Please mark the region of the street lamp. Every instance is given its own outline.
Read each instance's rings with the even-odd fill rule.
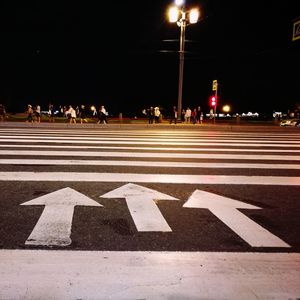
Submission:
[[[197,23],[199,18],[199,10],[195,8],[187,11],[184,4],[184,0],[175,0],[175,5],[169,8],[169,21],[172,23],[176,23],[180,28],[180,39],[179,62],[179,66],[178,101],[178,117],[179,119],[181,114],[182,108],[182,98],[183,80],[184,60],[185,38],[185,34],[186,26]]]
[[[229,113],[231,109],[232,108],[228,105],[224,105],[223,107],[223,111],[226,113]]]

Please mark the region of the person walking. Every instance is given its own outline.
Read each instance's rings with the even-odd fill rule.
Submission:
[[[197,123],[200,123],[201,109],[201,108],[199,105],[197,108],[196,119]]]
[[[34,113],[35,114],[35,118],[38,123],[40,123],[41,119],[41,109],[40,105],[36,105]]]
[[[86,110],[84,105],[81,105],[79,111],[80,118],[80,122],[82,125],[84,121],[86,123],[88,122],[86,118]]]
[[[72,123],[76,124],[76,112],[74,108],[70,105],[68,111],[69,116],[70,115],[69,121],[70,125]]]
[[[154,109],[152,106],[147,110],[148,120],[148,124],[153,124],[154,116]]]
[[[185,117],[185,122],[186,124],[190,124],[191,118],[191,110],[188,106],[187,109],[186,108],[184,119]]]
[[[100,106],[98,118],[98,120],[97,124],[101,123],[106,124],[108,123],[107,117],[107,113],[105,108],[103,104],[102,106]]]
[[[0,104],[0,122],[6,121],[5,120],[6,113],[5,106],[3,104]]]
[[[33,123],[33,112],[32,105],[28,104],[27,109],[27,117],[26,122],[30,122]]]
[[[197,121],[197,109],[195,108],[191,113],[191,119],[193,124],[195,125]]]
[[[181,122],[185,122],[185,111],[186,113],[185,109],[182,109],[181,114]]]
[[[49,103],[49,107],[48,105],[49,111],[48,110],[49,117],[49,122],[55,122],[54,115],[54,108],[53,104]]]
[[[176,106],[173,106],[173,107],[170,113],[170,124],[172,124],[173,120],[175,124],[177,124],[177,120],[178,114]]]
[[[200,124],[204,123],[203,122],[203,117],[204,119],[203,112],[201,112],[200,117]]]
[[[155,107],[154,110],[154,115],[156,125],[158,123],[159,123],[160,112],[159,107]]]

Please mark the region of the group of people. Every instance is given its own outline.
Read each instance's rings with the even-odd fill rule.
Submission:
[[[70,124],[76,124],[76,119],[80,117],[80,123],[82,124],[88,122],[87,117],[88,115],[86,110],[85,105],[78,106],[74,109],[72,105],[67,106],[60,106],[58,112],[59,116],[64,116]],[[32,122],[30,123],[36,122],[40,123],[41,119],[41,109],[40,105],[33,106],[28,103],[26,111],[27,115],[26,122]],[[106,111],[105,106],[101,105],[97,114],[96,115],[98,118],[98,124],[101,123],[107,124],[108,120],[107,118],[108,114]],[[49,119],[49,122],[56,122],[54,117],[56,112],[55,112],[53,104],[49,103],[48,108],[47,115]]]
[[[54,117],[56,113],[60,116],[66,118],[68,123],[76,123],[77,118],[80,118],[80,122],[81,124],[89,122],[87,118],[89,115],[84,104],[78,106],[74,109],[72,105],[66,106],[59,106],[59,110],[55,112],[53,104],[49,103],[48,107],[48,111],[46,113],[50,122],[55,122]],[[172,108],[166,116],[169,120],[170,125],[174,122],[176,124],[179,119],[182,123],[189,124],[202,124],[203,120],[203,113],[200,106],[192,110],[188,107],[184,109],[179,113],[176,106],[173,106]],[[161,110],[158,106],[152,106],[147,109],[143,109],[143,114],[147,116],[149,124],[160,123],[162,119],[162,115]],[[36,122],[41,123],[41,114],[42,114],[40,105],[35,105],[34,107],[28,103],[26,112],[27,114],[26,122]],[[97,110],[94,106],[91,113],[91,117],[98,119],[97,124],[108,124],[108,114],[103,104]],[[0,121],[4,121],[6,112],[4,105],[0,104]]]
[[[167,116],[171,125],[174,121],[175,125],[179,119],[182,123],[189,124],[197,124],[195,123],[202,124],[203,122],[203,113],[200,106],[197,107],[192,110],[188,107],[186,109],[182,109],[181,113],[179,116],[178,111],[176,106],[173,106],[168,115]],[[148,116],[148,124],[159,123],[162,116],[161,112],[159,108],[160,107],[155,107],[152,106],[146,110],[146,109],[143,110],[143,114]]]
[[[40,123],[41,119],[41,109],[40,105],[37,105],[33,107],[31,106],[33,105],[29,104],[27,105],[27,109],[26,111],[27,115],[26,122],[30,122],[31,123],[36,122]]]
[[[198,108],[194,108],[192,111],[188,106],[186,110],[182,109],[181,115],[181,119],[184,123],[188,124],[192,123],[193,124],[199,123],[197,124],[202,124],[203,120],[203,113],[200,106],[196,107]]]
[[[184,109],[182,109],[180,117],[181,122],[182,122],[186,124],[197,124],[195,123],[202,124],[203,122],[203,113],[200,106],[199,105],[196,109],[195,107],[192,111],[188,106],[186,110]],[[172,124],[174,122],[176,124],[178,119],[179,119],[177,108],[178,107],[174,106],[173,107],[170,113],[170,124]]]
[[[160,110],[158,106],[155,107],[151,106],[151,107],[146,110],[146,109],[143,110],[143,114],[147,115],[149,124],[158,123],[160,122],[160,117],[162,116]]]

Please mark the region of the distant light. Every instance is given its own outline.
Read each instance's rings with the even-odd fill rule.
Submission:
[[[182,5],[186,2],[183,0],[175,0],[175,5],[178,6],[184,6]]]
[[[95,111],[96,107],[95,109],[95,106],[92,106],[90,107],[91,111]]]
[[[170,8],[169,11],[169,22],[174,23],[178,21],[179,15],[179,9],[176,7],[174,6]]]
[[[223,111],[227,113],[230,111],[230,106],[228,105],[224,105],[223,107]]]
[[[192,25],[193,24],[198,22],[199,16],[200,14],[198,9],[192,9],[191,11],[190,9],[189,17],[189,21]]]

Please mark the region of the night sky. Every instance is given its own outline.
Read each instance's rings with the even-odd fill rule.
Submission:
[[[28,103],[41,105],[46,111],[49,101],[55,105],[104,104],[110,113],[127,112],[136,113],[151,105],[160,105],[166,110],[177,104],[178,74],[179,27],[167,21],[166,12],[172,1],[141,0],[137,1],[82,1],[78,4],[74,1],[21,1],[7,0],[0,3],[0,32],[1,36],[0,59],[1,74],[0,103],[4,103],[9,111],[24,111]],[[200,105],[203,109],[208,111],[208,99],[212,92],[212,80],[217,79],[220,84],[220,104],[231,104],[234,112],[259,112],[286,111],[295,107],[300,101],[300,40],[292,42],[292,33],[293,19],[300,17],[299,1],[293,0],[267,0],[240,1],[208,0],[190,1],[186,0],[187,8],[196,6],[200,8],[202,17],[199,23],[187,27],[183,95],[183,107]]]

